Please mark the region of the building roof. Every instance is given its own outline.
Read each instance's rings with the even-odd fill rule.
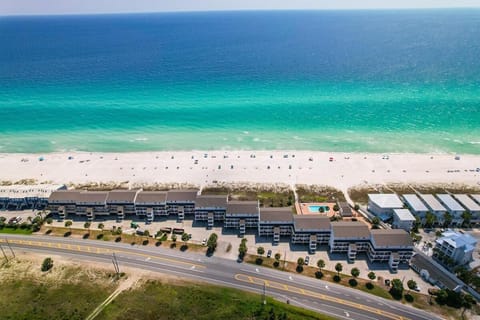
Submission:
[[[437,197],[447,208],[448,209],[452,211],[464,211],[464,208],[449,194],[437,194]]]
[[[345,202],[339,202],[340,214],[341,212],[342,217],[352,217],[353,215],[350,205],[347,202],[343,201]]]
[[[370,230],[372,242],[375,248],[382,247],[407,247],[405,246],[413,247],[413,242],[411,237],[408,232],[402,229],[388,229],[390,230],[382,229],[374,229]]]
[[[292,223],[293,221],[293,215],[291,207],[280,207],[278,208],[260,208],[260,216],[259,218],[260,222],[272,222],[270,223],[279,222],[288,222]]]
[[[139,191],[137,195],[135,201],[135,203],[165,203],[167,195],[167,192],[163,191]]]
[[[401,221],[414,221],[416,220],[414,216],[411,214],[410,210],[406,209],[394,209],[394,215]]]
[[[410,208],[416,212],[426,212],[429,210],[416,194],[405,194],[402,196],[407,203]]]
[[[194,202],[196,199],[198,192],[198,190],[169,190],[167,194],[167,201],[175,201],[179,202],[184,201]]]
[[[130,203],[134,203],[135,198],[138,192],[138,190],[113,190],[108,193],[107,200],[106,198],[107,203],[114,202]]]
[[[419,196],[430,209],[434,211],[446,211],[445,207],[432,195],[430,194],[420,194]]]
[[[457,283],[444,274],[444,273],[427,258],[420,254],[416,254],[410,259],[410,264],[416,268],[420,272],[424,270],[428,271],[429,277],[435,281],[439,281],[446,287],[452,290],[457,287]]]
[[[480,211],[480,204],[478,204],[469,197],[468,195],[464,194],[455,194],[454,196],[464,207],[470,211]]]
[[[56,191],[52,192],[48,200],[50,202],[65,202],[63,201],[72,202],[76,202],[77,199],[81,191],[77,190],[58,190],[60,191]]]
[[[0,198],[18,199],[29,198],[43,198],[45,199],[50,197],[51,193],[60,190],[66,189],[65,185],[39,184],[35,185],[16,185],[0,186]]]
[[[477,240],[469,234],[463,234],[452,230],[448,230],[443,232],[441,237],[436,240],[436,243],[441,244],[445,242],[455,248],[462,248],[466,251],[470,251],[474,249],[477,244]]]
[[[479,204],[480,204],[480,195],[476,194],[471,194],[470,196]]]
[[[196,197],[195,206],[197,208],[226,208],[227,204],[227,195],[200,195]]]
[[[374,203],[379,207],[382,208],[400,208],[404,207],[402,202],[396,194],[368,194],[369,200]]]
[[[104,191],[83,191],[82,193],[81,191],[77,198],[77,203],[105,203],[108,195],[108,192]]]
[[[242,214],[258,214],[258,210],[259,210],[257,201],[230,201],[227,203],[227,207],[226,214],[234,215],[237,214],[241,215]]]
[[[294,228],[295,232],[305,232],[326,231],[331,229],[331,223],[329,218],[325,216],[321,215],[313,214],[306,215],[294,215],[293,218],[294,224]]]
[[[338,222],[331,222],[331,228],[333,236],[337,238],[370,238],[370,231],[368,227],[365,223],[361,222],[340,221]]]

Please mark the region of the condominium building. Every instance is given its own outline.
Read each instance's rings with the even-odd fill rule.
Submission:
[[[444,222],[444,216],[447,211],[445,207],[431,194],[419,194],[420,197],[423,202],[427,207],[431,213],[435,215],[437,224],[443,224]]]
[[[81,216],[86,216],[89,221],[94,220],[96,216],[102,215],[103,216],[109,215],[110,213],[106,204],[106,200],[109,192],[101,191],[83,191],[78,194],[76,202],[76,215]]]
[[[176,215],[179,221],[183,221],[186,215],[194,215],[195,209],[195,201],[199,190],[172,190],[167,192],[166,204],[169,215]]]
[[[212,229],[215,221],[224,221],[227,207],[228,197],[227,195],[200,195],[196,197],[195,206],[195,221],[207,221],[207,227]]]
[[[367,225],[361,222],[345,222],[331,222],[331,233],[329,241],[330,251],[332,253],[347,253],[348,259],[351,263],[355,261],[357,253],[362,252],[367,252],[370,239],[370,231]]]
[[[283,208],[261,208],[260,211],[258,226],[258,236],[273,236],[273,244],[278,244],[281,236],[291,236],[293,227],[293,218],[292,208],[288,207]]]
[[[472,198],[465,194],[455,194],[454,196],[459,203],[471,214],[471,222],[475,223],[479,223],[480,221],[480,204],[476,203]]]
[[[407,263],[413,255],[413,244],[412,239],[406,230],[399,229],[390,230],[380,229],[372,229],[370,231],[371,237],[367,253],[370,262],[388,262],[389,266],[393,272],[396,272],[400,263]]]
[[[409,209],[396,209],[394,210],[392,227],[395,229],[402,229],[408,232],[411,230],[415,221],[415,218],[411,213]]]
[[[76,202],[79,196],[80,191],[76,190],[58,190],[60,191],[55,191],[50,194],[48,201],[48,209],[54,214],[58,214],[60,219],[64,219],[68,217],[68,215],[76,215]]]
[[[452,259],[456,265],[463,265],[467,264],[473,260],[473,253],[475,249],[477,244],[477,240],[470,235],[450,230],[448,230],[442,234],[442,237],[438,238],[436,241],[435,249],[440,253]]]
[[[246,228],[258,228],[259,214],[259,205],[258,201],[229,201],[227,204],[227,210],[226,210],[224,227],[229,228],[239,229],[240,235],[244,235],[246,231]]]
[[[404,205],[400,199],[396,194],[368,194],[368,205],[367,209],[372,213],[377,216],[383,221],[390,219],[393,215],[393,210],[403,208]]]
[[[128,216],[135,215],[135,200],[139,190],[114,190],[109,192],[106,201],[109,213],[117,216],[117,220],[122,221],[126,214]]]
[[[329,243],[331,230],[331,223],[329,218],[322,215],[312,214],[310,215],[293,215],[293,222],[294,224],[292,237],[291,239],[293,244],[308,244],[309,251],[314,254],[318,245],[326,245]]]
[[[450,194],[437,194],[437,197],[441,203],[451,215],[452,217],[452,225],[454,226],[458,226],[462,224],[463,220],[462,215],[465,210],[460,203],[455,200]]]
[[[419,197],[415,194],[404,194],[402,196],[407,206],[416,217],[419,217],[422,223],[425,223],[425,219],[426,215],[429,210],[427,207]]]

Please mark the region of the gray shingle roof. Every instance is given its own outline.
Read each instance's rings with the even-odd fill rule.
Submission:
[[[380,229],[372,229],[370,231],[372,238],[372,243],[375,248],[386,247],[403,247],[408,246],[413,247],[413,242],[411,237],[405,230],[401,229],[392,229],[388,230]]]
[[[161,191],[140,191],[137,195],[135,202],[136,204],[149,203],[164,203],[166,200],[167,192]]]
[[[194,202],[196,199],[198,192],[198,190],[172,190],[167,192],[167,202],[170,201],[174,201],[178,202],[185,201]]]
[[[227,195],[201,195],[196,197],[195,206],[197,208],[226,208],[227,204]]]
[[[258,202],[256,201],[229,201],[227,205],[226,215],[227,214],[234,214],[232,215],[239,214],[258,214]]]
[[[114,191],[110,191],[107,197],[107,203],[120,203],[118,202],[125,203],[133,203],[138,192],[138,190],[112,190]]]
[[[75,202],[79,196],[80,192],[79,190],[58,190],[60,191],[56,191],[52,192],[48,200],[50,202]]]
[[[292,222],[293,220],[293,216],[292,209],[289,207],[283,207],[279,208],[261,208],[260,211],[260,221],[263,222]]]
[[[325,231],[329,231],[331,227],[331,223],[329,218],[325,216],[321,215],[307,214],[309,215],[294,215],[294,228],[295,232],[306,232]]]
[[[370,231],[367,225],[362,222],[357,222],[341,221],[339,222],[332,222],[331,224],[332,230],[334,237],[339,238],[363,238],[367,239],[370,238]]]

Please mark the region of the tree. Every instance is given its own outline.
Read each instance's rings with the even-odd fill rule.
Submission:
[[[401,299],[401,298],[403,294],[403,290],[404,290],[402,281],[399,279],[393,279],[391,283],[392,285],[391,289],[390,290],[390,294],[396,299]]]
[[[319,213],[324,213],[325,212],[325,208],[322,206],[320,206],[319,209]]]
[[[89,230],[91,225],[91,223],[89,222],[85,222],[84,224],[84,228]]]
[[[317,262],[317,265],[320,270],[321,271],[325,266],[325,261],[321,259],[320,258]]]
[[[355,278],[356,278],[360,275],[360,271],[359,269],[355,267],[356,268],[352,268],[351,271],[351,275]]]
[[[189,235],[187,233],[183,233],[181,239],[184,243],[185,246],[186,244],[189,239]]]
[[[41,271],[45,272],[49,270],[53,267],[53,261],[50,257],[46,257],[43,262],[41,267]]]
[[[416,216],[415,219],[415,221],[412,228],[412,232],[418,232],[418,230],[421,225],[421,221],[420,217]]]
[[[66,220],[64,224],[66,228],[67,226],[70,230],[71,232],[72,221],[71,220],[67,220],[67,222]]]
[[[212,233],[207,241],[207,253],[212,254],[216,250],[217,244],[218,235],[216,233]]]
[[[247,239],[243,238],[245,239],[242,239],[238,249],[239,253],[239,258],[242,260],[246,253],[247,253],[248,249],[246,245],[247,241]]]
[[[409,289],[409,293],[410,291],[411,290],[415,290],[413,289],[417,288],[417,283],[412,279],[411,279],[407,281],[407,285]]]
[[[449,212],[445,212],[444,216],[443,217],[443,222],[444,220],[443,225],[444,227],[448,227],[452,222],[453,221],[453,217]]]
[[[281,254],[280,253],[276,253],[274,257],[275,259],[275,260],[279,261],[281,257]]]
[[[461,216],[463,220],[462,226],[469,227],[471,223],[472,214],[470,212],[464,211]]]
[[[147,230],[145,230],[143,234],[145,237],[149,237],[150,235],[149,231]]]
[[[49,225],[53,223],[53,219],[50,217],[46,219],[47,224],[49,224]]]
[[[257,254],[261,256],[262,255],[265,253],[265,249],[262,247],[258,247],[257,250]]]
[[[357,211],[360,209],[359,205],[357,204],[354,205],[354,210]]]
[[[300,256],[297,260],[297,265],[299,266],[303,266],[305,263],[304,259],[301,257]]]
[[[98,229],[100,229],[103,233],[104,225],[103,223],[99,223],[98,225]]]
[[[172,232],[171,238],[172,242],[176,243],[177,238],[176,234],[173,234]]]
[[[430,212],[427,212],[425,218],[425,226],[428,227],[432,227],[436,221],[436,216]]]
[[[367,274],[369,275],[367,275],[369,279],[373,281],[374,280],[376,279],[376,274],[372,271]]]
[[[463,297],[462,302],[463,311],[462,312],[462,319],[464,319],[464,314],[466,310],[466,309],[470,309],[472,306],[476,304],[476,300],[469,294],[465,294]]]
[[[338,204],[335,204],[333,207],[333,210],[337,212],[341,209],[339,207]]]
[[[378,217],[373,217],[372,220],[372,227],[373,229],[377,229],[379,228],[380,220]]]
[[[337,275],[340,276],[340,273],[343,269],[343,265],[341,263],[337,263],[335,266],[335,270],[337,271]]]

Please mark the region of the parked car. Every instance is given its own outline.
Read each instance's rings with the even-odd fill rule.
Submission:
[[[385,279],[385,284],[386,286],[390,286],[390,280],[389,279]]]
[[[308,256],[306,256],[304,261],[305,263],[305,265],[309,265],[310,257]]]
[[[202,246],[205,246],[207,242],[207,240],[205,237],[202,241]]]
[[[268,250],[267,253],[267,258],[270,258],[272,254],[272,250]]]

